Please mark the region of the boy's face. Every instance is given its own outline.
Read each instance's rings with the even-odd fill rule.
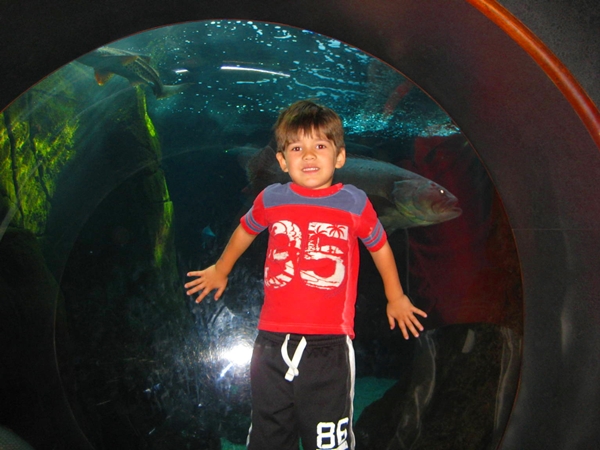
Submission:
[[[288,173],[295,184],[311,189],[323,189],[332,185],[335,168],[341,168],[345,162],[345,148],[337,149],[334,142],[313,130],[312,135],[300,134],[297,139],[286,146],[283,152],[278,152],[276,156],[283,171]]]

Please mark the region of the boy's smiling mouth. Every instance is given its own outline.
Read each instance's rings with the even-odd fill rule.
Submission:
[[[319,168],[317,167],[312,166],[310,167],[306,167],[301,170],[304,172],[315,172],[319,170]]]

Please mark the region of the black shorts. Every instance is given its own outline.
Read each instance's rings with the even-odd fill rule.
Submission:
[[[354,353],[351,340],[348,336],[316,335],[304,336],[306,345],[297,364],[297,370],[290,368],[283,358],[282,347],[294,367],[294,356],[303,336],[290,335],[286,344],[286,334],[259,331],[254,348],[251,367],[252,407],[252,422],[248,438],[247,448],[251,450],[297,450],[301,438],[304,450],[317,450],[324,449],[341,450],[354,448],[354,439],[352,423],[355,371]]]

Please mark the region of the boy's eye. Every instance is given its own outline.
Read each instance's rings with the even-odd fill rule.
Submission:
[[[301,149],[301,147],[297,146],[293,146],[295,147],[291,147],[290,150],[290,151],[297,152],[295,151],[300,151]]]
[[[316,147],[318,149],[322,149],[326,148],[326,145],[324,144],[317,144]]]

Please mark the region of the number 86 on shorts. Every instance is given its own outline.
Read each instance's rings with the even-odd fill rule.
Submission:
[[[349,418],[342,419],[336,424],[332,422],[322,422],[317,425],[317,450],[346,450],[349,448],[347,443]]]

